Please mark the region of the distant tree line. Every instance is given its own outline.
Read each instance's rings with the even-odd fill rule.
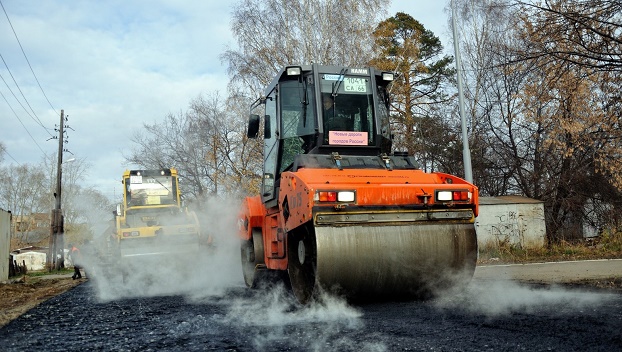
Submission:
[[[454,0],[460,43],[474,181],[483,196],[522,195],[544,201],[548,240],[554,242],[581,237],[587,228],[603,231],[618,231],[622,223],[622,139],[622,74],[622,2],[611,0]],[[283,65],[314,63],[358,66],[369,65],[400,74],[392,86],[392,129],[395,136],[394,149],[413,153],[426,171],[439,171],[463,175],[461,128],[457,104],[456,74],[453,58],[443,47],[438,37],[409,14],[399,13],[390,16],[386,13],[387,3],[381,0],[239,0],[234,4],[231,30],[238,44],[224,51],[221,57],[228,68],[230,80],[227,92],[203,93],[190,100],[187,111],[168,115],[161,121],[146,125],[134,137],[135,147],[125,157],[128,162],[146,168],[177,167],[181,173],[183,191],[189,201],[200,201],[210,197],[236,197],[257,193],[261,180],[262,149],[260,140],[246,139],[246,125],[249,106]]]
[[[56,155],[46,156],[39,164],[8,164],[4,163],[0,152],[0,208],[11,211],[13,220],[12,229],[12,243],[17,246],[23,246],[37,244],[46,244],[49,237],[51,220],[49,216],[55,205],[56,179]],[[62,190],[62,206],[64,217],[65,242],[83,243],[98,235],[96,228],[102,219],[109,220],[112,215],[112,206],[110,200],[100,192],[91,186],[86,185],[85,179],[88,165],[85,161],[78,158],[74,162],[63,165]],[[41,220],[43,213],[48,215],[42,224]]]

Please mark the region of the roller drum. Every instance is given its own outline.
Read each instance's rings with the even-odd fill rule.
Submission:
[[[474,225],[470,223],[435,223],[431,224],[371,226],[367,225],[315,227],[315,247],[307,245],[306,251],[314,250],[315,265],[298,266],[301,272],[294,276],[314,276],[315,285],[319,284],[324,288],[361,300],[381,300],[418,298],[429,295],[440,289],[468,282],[473,274],[477,256],[477,243]],[[306,278],[307,287],[298,287],[298,298],[308,297],[313,285],[308,285],[309,278]],[[292,283],[299,282],[293,277]],[[300,291],[306,291],[304,295],[300,295]]]

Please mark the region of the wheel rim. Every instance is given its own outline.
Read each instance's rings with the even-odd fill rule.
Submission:
[[[305,241],[302,240],[298,241],[298,255],[299,263],[302,265],[304,265],[305,259],[305,247],[304,242]]]
[[[315,289],[316,277],[315,239],[312,234],[307,233],[301,236],[291,236],[288,241],[288,252],[290,256],[288,263],[288,273],[294,295],[299,302],[305,304],[312,298]]]

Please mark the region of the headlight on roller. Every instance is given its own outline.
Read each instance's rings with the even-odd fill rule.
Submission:
[[[353,191],[341,191],[337,192],[337,201],[340,202],[354,202],[355,198],[355,196]]]
[[[453,199],[452,196],[452,192],[450,191],[438,191],[437,194],[437,200],[440,201],[450,201]]]
[[[448,191],[442,190],[444,191],[436,191],[436,200],[440,202],[455,201],[462,202],[471,201],[472,193],[467,190],[456,190]]]

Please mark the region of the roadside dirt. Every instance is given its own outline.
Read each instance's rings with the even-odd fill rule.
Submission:
[[[4,326],[24,313],[51,298],[71,289],[85,281],[85,279],[74,280],[70,277],[47,278],[27,276],[12,283],[0,283],[0,328]]]

